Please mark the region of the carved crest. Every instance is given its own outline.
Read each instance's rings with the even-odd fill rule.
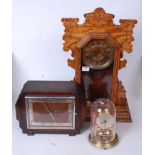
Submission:
[[[96,8],[92,13],[88,13],[84,15],[85,19],[85,21],[82,25],[78,24],[79,20],[78,18],[63,18],[62,21],[65,28],[65,32],[63,37],[64,43],[64,48],[63,46],[64,51],[71,51],[73,59],[72,60],[68,60],[68,65],[73,68],[75,69],[75,80],[80,83],[80,72],[78,64],[78,59],[80,59],[80,54],[77,48],[77,44],[87,35],[90,33],[106,33],[110,35],[120,46],[120,50],[122,58],[124,52],[128,52],[128,53],[132,52],[132,41],[134,40],[133,35],[133,29],[135,25],[137,22],[136,20],[122,19],[120,21],[120,25],[117,25],[113,23],[114,15],[106,13],[103,8]],[[125,60],[120,60],[119,63],[119,69],[124,68],[127,62],[126,60]]]
[[[98,27],[106,25],[114,25],[113,22],[114,15],[110,14],[107,14],[104,10],[103,8],[97,8],[93,13],[89,13],[84,15],[85,19],[85,26],[88,25],[86,26],[92,25]],[[96,22],[97,21],[99,22]]]

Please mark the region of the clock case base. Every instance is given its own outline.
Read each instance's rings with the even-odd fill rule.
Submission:
[[[95,137],[91,137],[90,133],[89,136],[89,142],[93,145],[99,148],[103,149],[107,149],[111,148],[115,146],[119,143],[119,139],[117,134],[114,139],[114,140],[109,143],[105,143],[96,141]]]
[[[117,100],[115,104],[116,106],[116,121],[119,122],[132,122],[132,118],[131,117],[129,108],[128,103],[126,96],[126,92],[123,85],[121,81],[118,81],[118,84],[117,97],[118,95]],[[90,105],[89,103],[85,103],[84,107],[82,108],[84,109],[83,112],[83,119],[87,122],[91,121],[90,120]]]

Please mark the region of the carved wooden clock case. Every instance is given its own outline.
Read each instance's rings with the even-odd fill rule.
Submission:
[[[136,20],[122,19],[120,21],[120,26],[113,23],[114,15],[106,13],[103,8],[98,8],[93,11],[95,12],[89,13],[84,15],[86,21],[82,24],[78,24],[79,18],[63,18],[62,21],[64,25],[65,29],[63,38],[64,42],[64,51],[71,51],[73,59],[68,61],[68,65],[75,70],[75,76],[74,80],[82,86],[85,93],[85,101],[83,105],[83,110],[82,115],[83,121],[88,121],[90,118],[90,105],[95,99],[104,97],[109,98],[112,100],[116,107],[117,117],[117,122],[132,122],[131,117],[126,96],[126,92],[121,82],[118,78],[118,71],[126,66],[127,61],[122,59],[125,52],[132,53],[132,41],[134,40],[133,35],[133,28],[137,22]]]

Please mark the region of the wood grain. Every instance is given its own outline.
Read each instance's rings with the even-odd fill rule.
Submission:
[[[68,60],[68,65],[75,70],[75,75],[74,79],[77,83],[82,84],[83,82],[83,75],[81,72],[81,50],[90,40],[95,39],[106,39],[112,46],[115,50],[113,70],[112,79],[112,88],[111,99],[116,106],[117,112],[117,120],[120,121],[130,122],[131,118],[128,106],[125,90],[121,82],[118,78],[118,71],[126,66],[127,60],[122,58],[125,52],[130,53],[132,52],[132,46],[133,48],[132,42],[134,41],[133,34],[133,29],[138,21],[133,19],[120,19],[118,25],[113,22],[115,15],[104,12],[106,11],[102,8],[97,8],[92,12],[84,14],[85,21],[81,24],[78,23],[80,19],[76,18],[62,18],[62,22],[65,28],[63,38],[64,41],[63,48],[66,52],[70,51],[73,58]],[[88,103],[83,106],[83,115],[88,119],[90,119],[86,116],[90,115],[89,107]],[[104,90],[99,90],[102,91]],[[93,92],[96,93],[98,92]]]
[[[120,50],[122,53],[127,52],[129,53],[132,52],[132,48],[133,34],[133,29],[135,25],[137,22],[136,20],[124,19],[120,19],[120,25],[116,25],[113,21],[114,17],[114,15],[106,13],[103,8],[98,8],[93,11],[93,12],[85,14],[84,15],[85,20],[83,24],[78,24],[79,20],[78,18],[62,18],[62,21],[65,28],[63,37],[64,43],[63,47],[64,51],[70,51],[72,52],[73,60],[68,60],[68,65],[74,69],[75,69],[75,80],[80,83],[81,81],[79,72],[77,71],[79,67],[75,66],[79,64],[75,61],[79,61],[77,59],[78,55],[79,57],[78,52],[79,52],[76,46],[78,45],[81,40],[85,38],[87,40],[88,38],[84,37],[89,33],[108,33],[116,42],[120,44]],[[126,66],[122,65],[121,65],[120,69]]]

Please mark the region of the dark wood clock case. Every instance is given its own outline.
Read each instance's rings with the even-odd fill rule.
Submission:
[[[72,81],[28,81],[24,86],[19,96],[18,100],[16,104],[16,116],[22,129],[23,133],[27,133],[28,135],[32,135],[38,133],[54,133],[74,135],[80,133],[81,125],[82,98],[82,94],[83,94],[79,84],[76,83]]]

